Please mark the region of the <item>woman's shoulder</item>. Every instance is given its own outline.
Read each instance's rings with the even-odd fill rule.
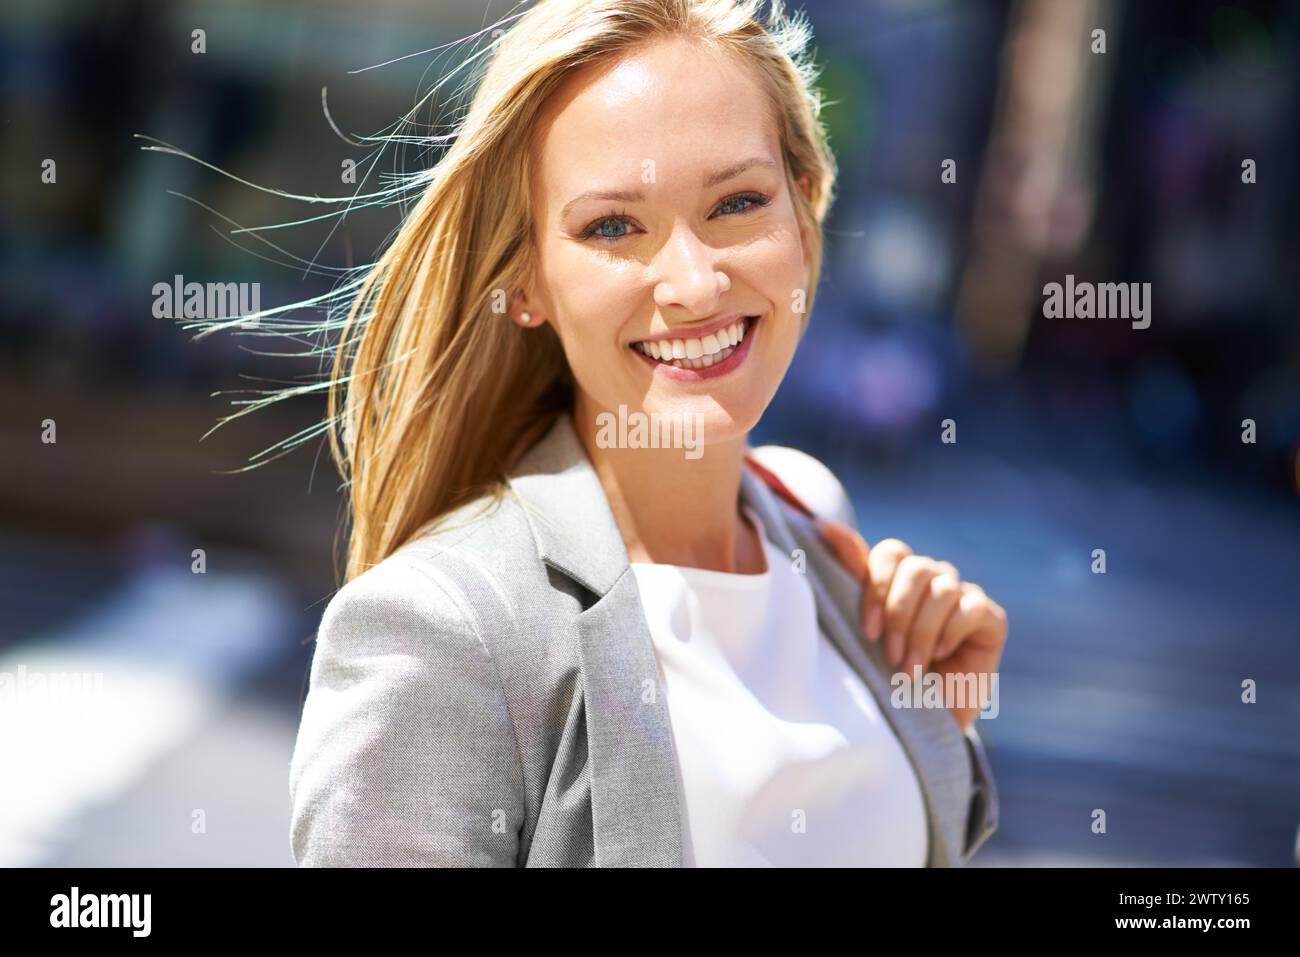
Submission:
[[[829,467],[811,454],[791,447],[775,445],[764,445],[750,449],[750,456],[772,473],[817,516],[838,520],[854,528],[858,527],[856,512],[846,488]]]
[[[427,630],[430,626],[483,640],[493,628],[508,620],[510,607],[519,604],[512,594],[545,576],[527,522],[509,496],[484,496],[459,508],[421,530],[387,557],[351,579],[334,593],[323,612],[318,637],[327,641],[349,633],[391,634],[396,630]]]
[[[499,538],[511,520],[507,513],[450,516],[468,520],[437,525],[346,583],[328,603],[318,629],[307,694],[290,765],[291,841],[298,864],[327,866],[510,865],[517,861],[519,822],[524,821],[523,770],[510,701],[497,650],[512,645],[510,628],[483,595],[492,589],[479,568],[490,540],[498,540],[497,559],[507,564],[490,573],[499,580],[522,551]],[[432,794],[456,812],[429,816],[420,805]],[[515,824],[503,832],[482,825],[503,814]]]

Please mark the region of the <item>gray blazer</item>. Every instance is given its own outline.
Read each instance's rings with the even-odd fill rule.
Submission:
[[[338,590],[322,616],[289,777],[292,853],[300,866],[682,866],[684,809],[664,686],[625,547],[602,487],[567,414],[521,459],[500,503],[474,502]],[[837,563],[812,523],[746,468],[740,493],[781,550],[803,550],[821,627],[874,694],[918,773],[926,804],[930,866],[962,865],[997,827],[995,784],[974,726],[964,736],[946,710],[891,708],[888,665],[857,624],[861,585]],[[852,520],[852,508],[837,481],[840,514]]]

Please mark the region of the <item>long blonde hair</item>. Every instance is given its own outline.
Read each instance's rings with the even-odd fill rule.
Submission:
[[[824,220],[832,201],[836,169],[820,117],[822,104],[808,47],[812,31],[802,11],[788,14],[779,0],[555,0],[538,0],[522,13],[513,13],[475,37],[492,39],[465,62],[480,75],[469,108],[450,134],[415,138],[425,147],[451,143],[437,163],[389,189],[343,199],[296,196],[305,202],[414,202],[392,241],[374,264],[343,271],[350,279],[330,295],[260,312],[255,318],[288,333],[339,333],[328,378],[251,402],[244,413],[290,395],[329,389],[327,420],[291,439],[290,448],[324,432],[348,493],[348,524],[343,583],[364,572],[458,507],[485,495],[499,498],[508,469],[573,402],[572,376],[552,325],[523,330],[504,316],[511,293],[529,283],[536,268],[530,196],[531,144],[544,102],[574,71],[659,37],[686,37],[739,56],[756,68],[778,124],[792,200],[811,255],[804,315],[810,313],[821,266]],[[275,318],[290,309],[331,305],[335,316],[323,324],[301,325]],[[207,334],[232,323],[199,322]],[[193,157],[167,144],[149,148]],[[412,137],[371,137],[409,145]],[[330,357],[329,346],[309,354]],[[808,196],[795,185],[806,177]]]
[[[427,187],[393,241],[362,281],[336,352],[328,400],[331,452],[349,487],[351,526],[344,581],[378,563],[435,520],[483,494],[499,494],[504,473],[572,401],[572,381],[559,340],[549,325],[524,331],[502,315],[509,292],[527,281],[535,268],[530,197],[530,138],[545,100],[574,70],[663,35],[685,36],[739,54],[758,67],[775,110],[797,214],[812,247],[807,304],[809,312],[821,267],[822,225],[834,190],[835,164],[822,126],[815,68],[805,53],[812,34],[802,13],[788,15],[778,1],[761,20],[762,0],[541,0],[501,35],[452,145],[431,172]],[[793,184],[803,175],[811,186],[807,199]]]

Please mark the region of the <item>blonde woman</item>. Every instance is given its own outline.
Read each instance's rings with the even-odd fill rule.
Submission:
[[[541,0],[501,35],[456,135],[394,241],[360,286],[338,354],[331,394],[332,447],[351,489],[346,581],[324,610],[291,770],[292,850],[299,865],[666,866],[961,865],[996,827],[996,791],[973,723],[983,702],[951,697],[922,708],[895,677],[992,674],[1007,636],[1004,611],[949,564],[913,555],[896,539],[866,549],[842,486],[820,463],[791,449],[750,450],[746,438],[775,394],[808,323],[836,171],[819,119],[805,18],[747,0]]]

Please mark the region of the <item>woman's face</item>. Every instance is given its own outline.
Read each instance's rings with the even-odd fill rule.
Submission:
[[[539,274],[528,304],[555,327],[576,380],[580,416],[619,409],[682,418],[703,426],[703,446],[744,436],[760,418],[791,362],[805,316],[802,309],[810,261],[784,174],[778,131],[754,73],[731,57],[676,38],[642,46],[615,63],[590,67],[571,78],[547,105],[538,128],[538,159],[532,181]]]

